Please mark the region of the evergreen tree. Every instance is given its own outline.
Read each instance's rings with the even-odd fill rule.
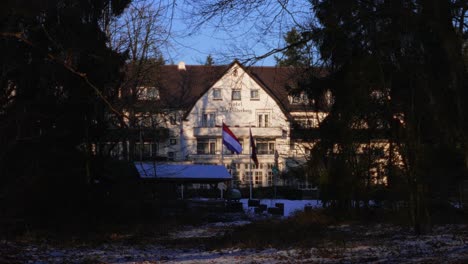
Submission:
[[[463,162],[468,156],[466,126],[467,104],[460,98],[465,98],[468,91],[466,73],[462,55],[462,36],[456,33],[453,22],[451,1],[345,1],[326,0],[314,2],[314,10],[320,23],[313,31],[312,35],[329,72],[327,79],[316,83],[331,87],[335,98],[335,104],[323,128],[331,133],[320,133],[326,137],[320,144],[331,150],[337,145],[343,148],[338,152],[344,154],[357,138],[349,138],[356,122],[366,121],[367,126],[372,127],[368,121],[369,113],[377,114],[376,124],[391,131],[390,144],[397,146],[402,157],[403,169],[408,185],[412,219],[417,233],[426,232],[430,227],[430,201],[447,201],[450,186],[462,177],[466,177],[466,167]],[[373,95],[378,95],[382,100],[380,111],[369,107],[374,99]],[[345,163],[351,161],[345,157]]]
[[[205,64],[206,66],[210,66],[214,65],[214,60],[212,56],[210,55],[212,54],[209,54],[206,59]]]
[[[312,62],[312,55],[311,40],[309,34],[306,32],[302,33],[296,30],[296,28],[293,28],[289,31],[288,31],[284,37],[286,48],[282,53],[281,57],[275,56],[276,62],[278,66],[310,66]]]
[[[122,75],[121,71],[124,61],[123,57],[106,46],[106,36],[102,29],[104,18],[120,14],[130,1],[124,0],[71,1],[55,0],[51,1],[8,1],[0,3],[0,124],[0,195],[7,201],[14,202],[7,207],[16,210],[36,210],[37,214],[47,215],[59,212],[61,208],[73,208],[70,203],[72,198],[82,199],[86,197],[85,186],[92,181],[90,169],[90,157],[92,153],[92,139],[104,131],[106,114],[112,106],[107,99],[116,95],[117,87]]]

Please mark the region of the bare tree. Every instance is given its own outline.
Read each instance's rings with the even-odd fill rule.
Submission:
[[[259,0],[261,1],[249,0],[245,1],[233,0],[224,1],[220,0],[202,0],[200,1],[188,1],[184,2],[186,18],[192,32],[196,32],[202,29],[205,31],[210,30],[214,32],[222,32],[226,35],[224,38],[228,44],[227,50],[218,52],[228,61],[236,58],[241,60],[245,64],[252,64],[285,50],[285,44],[282,39],[286,32],[294,27],[303,32],[312,19],[311,5],[309,1],[267,0]],[[260,49],[265,52],[255,52]]]
[[[114,50],[126,54],[127,58],[125,73],[125,79],[120,88],[120,92],[116,101],[123,115],[117,118],[115,124],[124,130],[120,142],[128,142],[123,144],[123,156],[131,159],[138,158],[135,148],[135,142],[142,141],[146,134],[161,135],[144,131],[152,129],[154,133],[164,122],[164,118],[155,118],[163,112],[157,104],[153,103],[151,109],[147,109],[142,105],[142,101],[150,101],[158,97],[157,85],[157,73],[161,65],[165,64],[161,49],[168,44],[171,28],[171,19],[175,1],[169,1],[138,0],[132,2],[128,9],[119,17],[107,22],[103,25],[108,36],[108,45]],[[159,138],[154,137],[152,141],[158,141]]]

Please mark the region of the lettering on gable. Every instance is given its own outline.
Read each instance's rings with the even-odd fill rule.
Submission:
[[[246,109],[242,106],[242,102],[233,102],[229,104],[228,107],[223,107],[225,106],[220,107],[219,111],[222,112],[239,112],[252,113],[252,110],[250,109]]]

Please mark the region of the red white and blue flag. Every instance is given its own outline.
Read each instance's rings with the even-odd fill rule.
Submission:
[[[240,154],[242,151],[242,146],[237,138],[229,128],[230,127],[226,126],[223,122],[222,133],[222,141],[225,146],[231,151],[237,153],[235,154]]]

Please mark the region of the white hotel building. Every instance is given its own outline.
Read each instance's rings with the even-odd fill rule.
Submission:
[[[312,132],[326,116],[326,112],[318,110],[317,105],[322,105],[323,110],[331,101],[330,95],[324,96],[324,100],[318,104],[311,102],[301,93],[292,96],[291,92],[297,85],[297,69],[286,67],[245,67],[235,60],[231,65],[217,66],[192,66],[183,64],[162,66],[153,82],[140,87],[142,93],[138,96],[146,107],[138,107],[139,128],[132,141],[121,141],[110,151],[115,155],[135,160],[203,164],[224,164],[229,170],[236,185],[249,185],[250,173],[252,173],[254,187],[290,184],[294,183],[284,177],[285,173],[301,164],[306,160],[310,144],[314,141],[313,133],[301,133],[297,136],[298,131],[307,131]],[[232,153],[222,146],[222,122],[230,127],[231,131],[236,135],[243,147],[242,153],[238,155]],[[250,158],[249,132],[250,128],[256,143],[259,166],[255,167]],[[312,188],[306,179],[293,184],[300,188]],[[279,171],[278,176],[274,178],[275,152]],[[129,158],[129,149],[131,144],[135,144],[133,158]],[[160,127],[166,129],[166,133],[161,133]]]

